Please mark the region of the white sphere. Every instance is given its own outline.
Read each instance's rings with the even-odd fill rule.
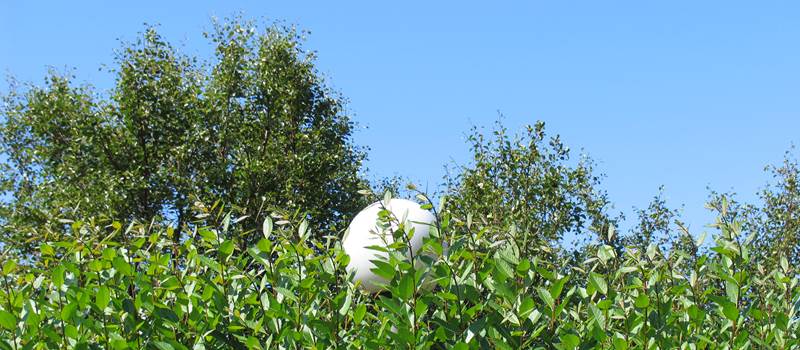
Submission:
[[[367,248],[371,246],[383,246],[393,243],[393,238],[391,232],[385,232],[381,235],[381,230],[377,224],[379,218],[378,214],[384,207],[397,219],[392,221],[391,230],[394,231],[397,227],[397,221],[411,224],[405,227],[406,232],[415,229],[409,243],[415,258],[423,244],[423,238],[430,236],[430,227],[434,224],[435,218],[429,211],[422,209],[420,205],[415,202],[404,199],[391,199],[388,203],[379,201],[370,205],[357,214],[350,224],[342,242],[342,247],[351,259],[346,269],[354,274],[354,282],[361,281],[360,288],[368,292],[378,292],[381,288],[377,283],[385,283],[385,280],[371,271],[375,266],[370,260],[384,260],[388,259],[387,253]]]

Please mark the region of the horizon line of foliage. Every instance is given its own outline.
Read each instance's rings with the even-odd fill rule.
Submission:
[[[356,289],[345,269],[348,259],[336,234],[313,234],[306,218],[271,214],[263,223],[257,244],[241,247],[235,243],[244,226],[223,205],[199,206],[194,214],[209,226],[195,226],[190,238],[175,247],[174,230],[138,223],[125,224],[103,220],[62,221],[71,235],[63,240],[39,242],[40,257],[34,261],[5,260],[0,298],[0,349],[96,348],[121,349],[268,349],[332,348],[575,349],[800,349],[800,291],[797,268],[781,257],[778,269],[751,274],[753,236],[743,237],[743,222],[733,218],[726,197],[719,202],[713,248],[704,251],[692,238],[689,251],[674,249],[665,251],[653,242],[644,249],[631,245],[621,250],[601,243],[586,248],[585,260],[575,266],[567,259],[551,261],[524,254],[520,230],[492,230],[439,206],[431,238],[425,241],[423,253],[409,259],[407,223],[399,223],[387,260],[377,261],[374,271],[387,280],[386,292],[374,296]],[[383,210],[379,224],[386,229],[394,218]],[[425,195],[419,197],[425,208],[434,209]],[[114,240],[115,236],[130,237],[121,243]]]

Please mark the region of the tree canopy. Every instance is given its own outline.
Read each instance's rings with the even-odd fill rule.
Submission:
[[[4,99],[0,129],[3,168],[0,189],[6,193],[0,216],[3,240],[28,240],[32,232],[28,228],[46,224],[48,217],[68,217],[78,212],[86,216],[176,223],[178,230],[187,222],[190,208],[196,199],[219,200],[252,216],[242,223],[255,228],[272,207],[310,215],[316,227],[334,227],[360,207],[362,198],[356,193],[366,185],[360,173],[365,152],[351,141],[354,124],[345,111],[345,99],[329,87],[314,66],[315,53],[303,49],[301,33],[293,28],[273,25],[261,30],[248,21],[235,20],[215,24],[213,31],[205,34],[215,51],[209,62],[183,54],[159,35],[155,27],[148,27],[134,42],[125,44],[115,57],[115,86],[111,91],[99,92],[89,84],[78,84],[74,76],[52,71],[42,87],[29,84],[15,87]]]

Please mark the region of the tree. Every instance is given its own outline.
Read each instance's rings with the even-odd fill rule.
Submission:
[[[353,123],[345,111],[345,99],[328,87],[314,67],[315,53],[303,50],[301,33],[293,28],[272,25],[258,32],[253,23],[237,19],[214,25],[214,31],[205,34],[216,50],[210,63],[180,53],[149,26],[135,42],[125,44],[115,59],[116,85],[109,93],[99,93],[90,84],[76,85],[74,76],[50,72],[43,87],[13,84],[10,93],[4,97],[0,125],[2,176],[0,184],[5,200],[0,211],[2,241],[26,240],[36,235],[32,230],[45,224],[50,216],[69,218],[77,209],[83,217],[97,217],[170,223],[177,227],[176,241],[189,218],[194,200],[219,200],[251,216],[238,224],[256,228],[273,207],[310,216],[316,228],[335,228],[364,203],[357,191],[367,185],[359,174],[366,152],[352,143]]]
[[[592,163],[587,157],[574,164],[570,164],[568,147],[563,144],[558,136],[547,138],[543,121],[527,127],[521,135],[507,136],[507,130],[499,121],[489,137],[475,127],[469,137],[474,163],[460,168],[456,174],[448,176],[447,207],[455,217],[464,220],[468,215],[478,228],[487,227],[520,235],[513,238],[530,253],[541,244],[552,247],[567,234],[584,237],[588,227],[602,243],[616,245],[617,238],[612,233],[616,224],[606,213],[609,204],[605,194],[597,188],[600,179],[593,172]]]
[[[766,170],[772,175],[774,182],[767,185],[759,194],[761,201],[761,205],[746,205],[740,210],[747,219],[745,225],[749,232],[757,238],[753,240],[753,249],[756,262],[763,264],[767,271],[773,270],[778,266],[782,258],[788,259],[789,264],[793,266],[799,266],[800,262],[800,166],[795,158],[793,158],[791,152],[787,152],[781,164],[766,167]]]

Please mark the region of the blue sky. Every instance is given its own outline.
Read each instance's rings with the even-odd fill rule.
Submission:
[[[163,35],[187,53],[208,58],[212,48],[200,35],[212,18],[240,13],[249,18],[279,19],[311,31],[306,47],[319,52],[318,66],[330,84],[350,99],[349,110],[362,127],[355,135],[356,143],[371,146],[369,166],[372,176],[402,175],[432,189],[441,181],[445,164],[468,162],[465,134],[472,125],[491,125],[501,112],[512,129],[541,119],[576,152],[583,151],[597,161],[599,170],[607,175],[602,184],[620,212],[645,206],[663,184],[669,205],[684,206],[684,218],[696,234],[712,219],[703,206],[708,194],[707,187],[722,191],[736,190],[744,200],[755,200],[755,193],[771,179],[762,167],[779,162],[785,151],[800,140],[800,4],[794,2],[674,1],[658,4],[633,1],[447,3],[407,2],[398,6],[377,3],[232,1],[226,2],[136,1],[122,6],[99,1],[44,2],[10,0],[0,4],[0,70],[24,81],[41,82],[49,65],[58,69],[73,68],[78,79],[108,89],[114,78],[97,68],[111,63],[119,39],[133,39],[145,22],[159,24]]]

